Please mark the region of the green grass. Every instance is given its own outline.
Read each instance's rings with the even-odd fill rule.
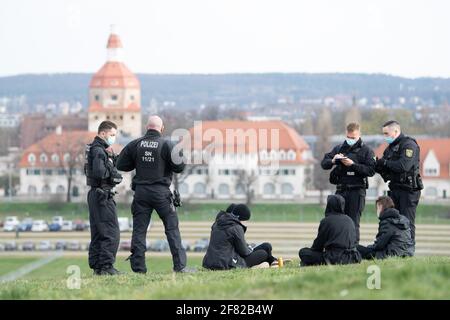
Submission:
[[[390,259],[382,261],[366,261],[359,265],[337,266],[326,266],[302,268],[297,267],[298,261],[282,269],[245,269],[229,271],[200,271],[194,274],[172,274],[171,269],[171,262],[169,258],[158,257],[149,259],[150,272],[146,275],[130,274],[129,265],[120,258],[116,266],[122,270],[129,271],[126,275],[114,277],[92,277],[85,258],[61,258],[29,274],[22,279],[3,284],[0,288],[0,299],[450,299],[450,258],[436,257],[401,259]],[[70,265],[77,265],[81,267],[82,280],[81,289],[69,290],[66,285],[66,268]],[[381,272],[381,290],[369,290],[366,285],[368,275],[367,267],[374,264],[379,265]],[[199,267],[201,262],[201,258],[189,258],[189,265]],[[2,262],[6,260],[21,260],[25,263],[24,258],[2,258]]]
[[[16,215],[21,218],[26,217],[32,217],[36,219],[43,219],[50,220],[52,216],[61,215],[68,219],[88,219],[88,211],[86,203],[6,203],[0,203],[0,220],[9,215]],[[324,208],[316,204],[306,204],[285,203],[281,204],[255,204],[251,206],[252,212],[252,221],[275,221],[298,222],[316,222],[322,220]],[[186,203],[184,206],[178,209],[179,215],[181,221],[213,221],[215,216],[219,210],[226,208],[227,204],[223,203],[204,203],[200,204]],[[450,224],[450,205],[439,205],[421,204],[417,209],[416,223],[429,223]],[[367,201],[366,209],[362,216],[362,222],[377,222],[373,201]],[[118,204],[118,215],[121,216],[131,217],[130,206],[126,204]]]

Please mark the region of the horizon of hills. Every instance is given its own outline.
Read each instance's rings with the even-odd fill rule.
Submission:
[[[345,73],[242,73],[220,74],[148,74],[136,73],[141,83],[142,106],[148,106],[153,98],[160,104],[165,101],[174,102],[176,106],[184,109],[197,107],[201,105],[215,105],[226,104],[230,106],[245,107],[253,104],[264,105],[276,104],[279,98],[297,102],[301,99],[318,99],[326,97],[343,96],[354,96],[358,99],[378,97],[392,99],[418,97],[434,105],[450,102],[450,78],[436,78],[432,77],[410,78],[381,74]],[[48,74],[25,74],[0,77],[0,97],[6,97],[13,98],[25,95],[27,104],[32,106],[38,104],[59,103],[65,101],[72,103],[79,101],[87,108],[88,88],[92,73],[50,73]]]

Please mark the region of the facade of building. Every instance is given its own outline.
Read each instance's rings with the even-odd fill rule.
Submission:
[[[206,121],[190,129],[190,135],[183,140],[184,152],[191,161],[184,176],[180,177],[179,190],[184,198],[199,199],[246,199],[248,192],[252,195],[253,199],[260,200],[275,200],[300,199],[305,197],[307,181],[311,179],[313,160],[309,147],[296,131],[281,121]]]
[[[420,170],[424,185],[424,190],[422,190],[422,198],[431,200],[444,199],[449,198],[450,192],[450,138],[423,138],[417,139],[420,149],[420,155],[421,163]],[[388,190],[387,185],[383,181],[379,175],[375,176],[368,181],[372,187],[370,194],[374,196],[382,194]],[[374,152],[380,157],[385,149],[386,145],[382,145]]]
[[[120,38],[112,29],[107,44],[107,61],[96,74],[92,77],[89,88],[89,131],[96,132],[99,125],[102,121],[107,120],[115,122],[118,126],[121,135],[136,138],[142,135],[141,110],[141,100],[140,83],[138,79],[126,66],[122,60],[122,52],[123,48]]]

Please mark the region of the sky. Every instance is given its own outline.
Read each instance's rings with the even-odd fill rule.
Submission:
[[[450,78],[450,0],[222,0],[129,0],[125,1],[105,0],[2,0],[0,6],[0,76],[28,73],[96,72],[106,60],[106,44],[111,24],[115,24],[124,46],[124,55],[127,66],[135,73],[207,73],[316,72],[383,73],[413,78],[426,76]]]

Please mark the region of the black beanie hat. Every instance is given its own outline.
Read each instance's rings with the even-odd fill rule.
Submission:
[[[232,204],[227,208],[227,212],[229,212],[236,216],[237,216],[240,221],[246,221],[250,219],[251,213],[249,208],[244,204],[240,204],[234,205],[236,204]]]

